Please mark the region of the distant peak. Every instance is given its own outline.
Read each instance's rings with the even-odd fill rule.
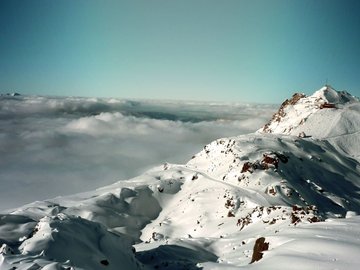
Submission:
[[[327,84],[315,92],[313,95],[309,96],[299,93],[295,93],[291,98],[284,101],[277,112],[273,116],[269,123],[268,123],[261,129],[258,131],[268,133],[273,133],[292,134],[293,130],[297,130],[298,126],[303,126],[309,117],[311,115],[322,109],[341,109],[349,103],[359,102],[359,99],[344,91],[337,91],[331,86]]]
[[[332,86],[328,85],[325,85],[325,86],[321,88],[317,91],[310,97],[315,97],[317,101],[322,100],[325,102],[335,104],[344,104],[350,102],[358,101],[359,100],[347,92],[345,91],[339,91],[335,90]]]
[[[14,92],[12,93],[0,94],[0,96],[10,96],[15,97],[16,96],[20,96],[20,94],[16,92]]]

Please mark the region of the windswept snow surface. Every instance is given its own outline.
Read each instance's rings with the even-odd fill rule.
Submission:
[[[0,217],[0,269],[212,269],[359,269],[360,235],[360,163],[331,140],[305,136],[299,137],[287,134],[257,132],[259,133],[219,139],[207,145],[185,165],[165,164],[154,168],[135,178],[118,182],[94,191],[45,201],[40,201],[3,213]],[[326,108],[319,114],[316,110],[308,115],[309,119],[313,114],[323,115],[323,121],[329,121],[326,112],[332,113],[332,108]],[[337,110],[347,111],[348,101],[341,99],[337,105]],[[264,241],[263,249],[253,248],[261,237]],[[350,102],[354,107],[358,102],[354,100]],[[348,116],[349,121],[358,121]]]

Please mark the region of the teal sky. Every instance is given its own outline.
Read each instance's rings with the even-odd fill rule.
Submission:
[[[198,100],[268,102],[280,102],[296,91],[301,91],[309,94],[323,85],[327,81],[338,90],[347,90],[354,95],[360,96],[360,0],[227,0],[223,1],[201,0],[135,0],[129,1],[93,0],[0,0],[0,92],[19,92],[24,94],[89,96],[108,97]]]

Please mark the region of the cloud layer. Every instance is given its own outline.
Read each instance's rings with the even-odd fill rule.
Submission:
[[[114,99],[39,97],[19,97],[1,96],[0,104],[0,210],[11,208],[33,201],[90,190],[123,179],[135,176],[154,166],[167,162],[174,163],[185,163],[194,154],[201,150],[204,145],[218,138],[253,132],[265,123],[276,109],[274,105],[234,104],[158,101],[133,101]]]

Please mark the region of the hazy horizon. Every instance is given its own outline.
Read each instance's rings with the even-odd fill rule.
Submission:
[[[274,103],[280,103],[294,92],[310,94],[328,82],[337,90],[345,90],[360,97],[359,76],[360,68],[359,1],[319,0],[290,1],[282,0],[249,0],[220,2],[211,0],[185,1],[99,1],[91,0],[35,1],[5,0],[0,2],[0,91],[15,91],[31,95],[115,97],[130,99],[203,100]]]

